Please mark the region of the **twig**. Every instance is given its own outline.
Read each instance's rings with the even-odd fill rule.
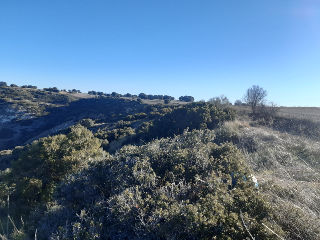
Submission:
[[[261,224],[264,226],[274,234],[278,237],[280,238],[278,239],[285,240],[282,238],[276,233],[263,223]]]
[[[9,220],[9,194],[7,199],[8,209],[8,213],[7,226],[7,234],[8,236],[8,232]]]
[[[8,216],[8,217],[13,225],[15,230],[20,233],[20,231],[18,230],[10,216]]]
[[[0,233],[0,238],[3,240],[8,240],[6,236],[5,235],[1,235]]]
[[[5,234],[5,232],[1,221],[0,219],[0,223],[2,230],[3,234]],[[1,236],[1,235],[0,234],[0,236]]]
[[[255,239],[251,234],[249,231],[249,230],[245,224],[242,216],[242,212],[240,209],[240,216],[243,224],[246,230],[252,239],[252,240],[256,240]]]

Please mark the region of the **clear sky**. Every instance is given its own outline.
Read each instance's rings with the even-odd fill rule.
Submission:
[[[94,90],[108,93],[112,92],[138,94],[142,92],[148,94],[166,94],[177,97],[191,94],[197,100],[204,100],[224,94],[233,102],[242,98],[246,90],[253,85],[258,85],[268,91],[268,99],[284,106],[313,106],[320,107],[320,0],[142,0],[16,0],[12,1],[0,0],[0,81],[22,85],[35,85],[39,88],[48,87],[57,87],[61,89],[78,89],[84,92]]]

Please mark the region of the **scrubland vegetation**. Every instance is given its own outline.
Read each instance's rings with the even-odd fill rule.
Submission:
[[[8,168],[0,172],[0,238],[6,239],[237,239],[320,239],[320,123],[310,120],[277,115],[276,109],[256,106],[254,116],[245,106],[230,106],[228,101],[214,98],[209,102],[196,102],[183,105],[143,104],[135,100],[123,99],[116,96],[74,100],[60,107],[50,108],[45,117],[58,125],[73,118],[71,126],[26,145],[9,149],[1,152],[0,159]]]

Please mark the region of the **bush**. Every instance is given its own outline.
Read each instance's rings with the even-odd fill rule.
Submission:
[[[79,123],[83,126],[87,128],[90,128],[94,126],[94,121],[92,119],[88,118],[86,119],[82,119]]]
[[[171,100],[169,99],[164,99],[164,104],[169,104]]]
[[[80,125],[77,125],[70,128],[70,132],[66,135],[62,134],[50,137],[40,139],[39,141],[35,141],[27,148],[20,152],[20,156],[18,160],[12,163],[11,171],[6,174],[4,178],[7,189],[11,189],[11,203],[15,212],[10,214],[17,217],[26,216],[34,209],[52,200],[54,185],[63,179],[66,174],[78,171],[88,166],[93,159],[100,156],[104,156],[102,149],[100,147],[100,141],[94,137],[90,131]],[[10,193],[1,191],[0,198],[5,198]]]
[[[126,120],[124,121],[131,121],[136,120],[135,116],[131,115],[128,115],[122,119]]]
[[[140,113],[136,113],[134,116],[135,119],[143,119],[147,117],[147,114],[142,112]]]
[[[161,116],[162,115],[158,112],[153,112],[155,111],[151,112],[150,111],[149,117],[148,115],[149,119],[153,119]]]
[[[160,117],[147,124],[143,124],[136,129],[136,135],[132,137],[131,141],[136,143],[140,141],[149,141],[155,138],[170,137],[181,134],[188,128],[189,130],[198,129],[212,129],[216,127],[226,121],[234,120],[235,116],[235,111],[228,108],[224,109],[216,107],[212,104],[206,103],[191,103],[193,104],[181,106],[173,109],[169,108],[163,108],[162,110],[163,116]]]
[[[262,121],[267,124],[272,124],[279,110],[279,108],[276,104],[272,103],[268,104],[270,105],[262,104],[257,107],[256,114],[255,112],[254,118],[260,120],[260,123],[262,119]]]
[[[194,101],[194,97],[190,96],[181,96],[180,98],[179,96],[179,101],[192,102]]]
[[[147,99],[148,98],[147,94],[143,93],[141,93],[137,96],[139,96],[139,98],[143,99]]]
[[[231,105],[231,104],[229,100],[226,96],[222,95],[218,97],[215,97],[211,98],[207,101],[217,106],[226,106]]]
[[[265,231],[262,222],[280,235],[284,235],[280,228],[276,230],[272,222],[272,211],[270,206],[254,188],[254,183],[250,180],[244,181],[242,176],[250,176],[250,171],[245,164],[242,154],[233,146],[228,144],[219,146],[213,143],[214,135],[213,131],[193,131],[171,139],[160,139],[139,147],[131,146],[125,146],[118,153],[82,172],[68,177],[60,186],[56,196],[57,204],[48,209],[38,229],[45,236],[52,239],[71,238],[108,239],[244,239],[248,234],[241,218],[243,218],[250,233],[257,239],[278,239],[275,235]],[[231,172],[238,179],[237,186],[232,188]]]

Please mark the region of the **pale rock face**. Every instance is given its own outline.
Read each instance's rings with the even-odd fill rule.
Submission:
[[[16,118],[25,119],[32,118],[32,116],[28,113],[24,111],[12,109],[13,108],[7,108],[0,110],[0,124],[2,124],[11,121],[11,120]]]
[[[8,109],[4,109],[4,112],[3,110],[1,115],[0,113],[0,123],[4,123],[10,121],[15,118],[16,118],[15,111],[12,109],[6,108]]]

